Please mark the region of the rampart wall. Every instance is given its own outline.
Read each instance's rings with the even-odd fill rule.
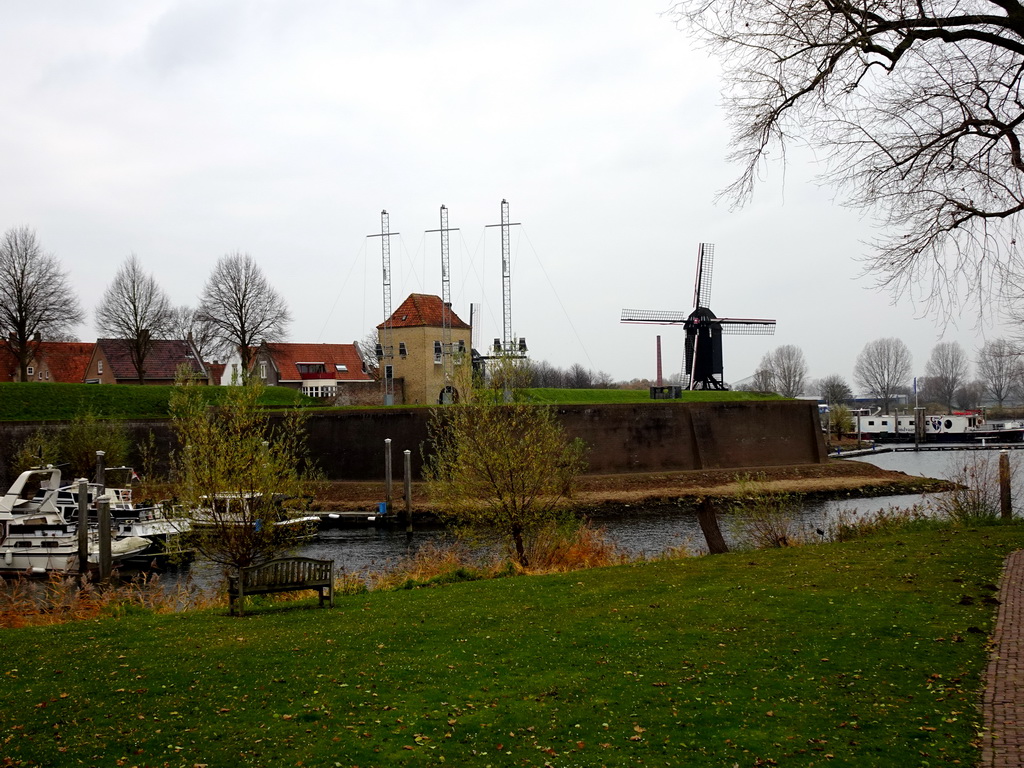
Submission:
[[[559,417],[569,437],[579,437],[589,445],[589,471],[596,474],[710,469],[749,468],[820,463],[827,459],[815,402],[778,400],[725,403],[665,403],[555,406]],[[402,477],[403,450],[410,450],[414,475],[419,477],[431,409],[398,407],[311,414],[308,423],[310,452],[330,480],[371,480],[384,477],[384,439],[391,438],[394,477]],[[153,433],[161,455],[157,470],[165,472],[175,443],[168,420],[128,421],[128,428],[137,445]],[[41,424],[21,422],[0,424],[0,472],[8,484],[13,478],[13,458],[23,440]],[[141,457],[135,455],[131,461],[141,467]]]

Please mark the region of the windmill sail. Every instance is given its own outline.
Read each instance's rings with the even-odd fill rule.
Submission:
[[[710,306],[710,300],[714,252],[714,245],[709,243],[701,243],[698,250],[697,273],[695,281],[694,302],[694,308],[706,308]]]

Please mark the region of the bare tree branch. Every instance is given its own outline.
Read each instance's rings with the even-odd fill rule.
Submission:
[[[27,379],[27,368],[36,353],[38,341],[72,337],[72,328],[85,319],[78,299],[57,257],[43,251],[33,230],[23,226],[7,230],[0,241],[0,328],[2,343],[17,361],[22,382]]]

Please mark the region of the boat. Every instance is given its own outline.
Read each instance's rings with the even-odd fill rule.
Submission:
[[[987,422],[982,411],[963,411],[945,414],[923,415],[923,441],[934,443],[972,443],[980,441],[997,443],[1020,442],[1024,439],[1024,420],[996,420]],[[880,414],[862,414],[857,417],[856,433],[858,429],[862,439],[870,439],[880,442],[914,442],[917,427],[915,414]]]
[[[221,493],[214,496],[211,503],[210,497],[204,496],[200,499],[201,505],[188,511],[186,516],[191,522],[192,528],[197,531],[255,524],[258,529],[261,520],[252,520],[253,516],[247,509],[249,500],[262,494]],[[272,501],[277,519],[273,521],[274,526],[293,530],[296,538],[307,538],[315,536],[320,519],[318,515],[290,516],[282,503],[287,500],[285,496],[275,496]]]
[[[50,466],[27,470],[21,473],[0,501],[0,573],[39,573],[79,571],[79,523],[67,521],[57,501],[61,476],[60,469]],[[140,554],[153,544],[149,539],[137,536],[111,537],[111,562],[118,562]],[[100,538],[98,529],[92,528],[87,531],[87,562],[94,566],[99,564]]]
[[[90,524],[95,524],[98,518],[97,499],[104,495],[108,501],[115,538],[141,537],[150,540],[151,546],[139,555],[139,559],[165,555],[177,551],[176,541],[179,535],[191,530],[191,521],[185,516],[169,516],[162,504],[138,506],[134,504],[130,487],[106,487],[90,482],[87,486],[87,506]],[[79,513],[79,483],[58,488],[56,503],[66,521],[77,524]]]

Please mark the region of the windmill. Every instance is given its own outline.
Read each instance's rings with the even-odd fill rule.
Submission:
[[[698,251],[697,268],[694,293],[694,308],[689,314],[673,311],[623,309],[620,322],[628,323],[674,325],[683,325],[686,333],[684,364],[685,373],[688,378],[688,389],[726,389],[723,379],[722,335],[774,335],[776,323],[775,319],[719,318],[709,309],[714,252],[714,244],[701,243]]]

